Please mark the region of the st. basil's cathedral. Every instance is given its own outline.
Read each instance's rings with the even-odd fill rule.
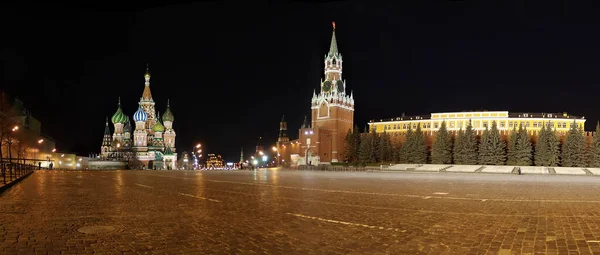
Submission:
[[[119,99],[117,109],[111,119],[114,129],[112,135],[109,127],[108,118],[106,120],[106,125],[101,149],[100,158],[106,160],[130,161],[134,160],[139,162],[138,167],[148,169],[176,169],[177,156],[176,152],[175,141],[176,134],[173,128],[174,115],[171,111],[169,101],[167,101],[166,108],[161,118],[160,113],[155,111],[155,105],[150,88],[150,71],[146,68],[145,77],[145,86],[139,104],[137,111],[133,114],[133,122],[130,120],[129,116],[125,115],[121,107],[120,97]]]

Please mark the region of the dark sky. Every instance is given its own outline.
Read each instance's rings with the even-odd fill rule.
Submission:
[[[585,6],[572,2],[555,5],[553,1],[526,4],[522,1],[455,1],[413,5],[347,2],[294,2],[242,4],[238,1],[127,7],[112,4],[83,7],[40,5],[0,5],[1,34],[2,88],[19,96],[57,142],[59,150],[82,153],[98,152],[101,144],[105,116],[113,116],[120,95],[126,115],[133,115],[143,90],[145,64],[149,63],[152,75],[151,89],[159,110],[163,112],[168,98],[174,114],[178,151],[188,150],[195,142],[201,142],[208,152],[223,154],[227,160],[237,161],[241,145],[250,153],[260,135],[270,144],[277,138],[279,120],[285,113],[292,138],[297,136],[297,129],[310,108],[310,98],[323,76],[323,57],[327,53],[331,37],[331,21],[336,21],[338,46],[344,58],[344,77],[353,91],[356,105],[355,122],[361,129],[371,119],[435,112],[487,109],[526,112],[567,112],[588,118],[586,129],[591,130],[600,116],[597,110],[600,79],[600,17],[595,6]]]

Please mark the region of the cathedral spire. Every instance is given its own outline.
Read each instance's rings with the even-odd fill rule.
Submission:
[[[335,31],[336,25],[335,27],[335,22],[332,22],[333,29],[331,43],[329,53],[329,55],[336,55],[338,52],[337,42],[336,40]]]
[[[146,70],[144,75],[145,81],[145,87],[143,91],[142,100],[151,101],[152,99],[152,95],[150,89],[150,80],[151,76],[149,70],[148,63],[146,66]]]

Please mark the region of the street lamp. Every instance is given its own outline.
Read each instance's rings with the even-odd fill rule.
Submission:
[[[274,146],[273,145],[272,150],[276,153],[277,163],[276,165],[278,166],[280,162],[279,163],[279,159],[280,153],[279,155],[278,148]]]
[[[37,152],[39,152],[39,148],[36,148],[34,151],[34,160],[33,158],[34,162],[33,161],[34,166],[35,166],[37,159]],[[40,139],[39,141],[38,139],[38,144],[42,144],[44,141],[44,139]],[[41,167],[41,161],[38,166],[39,167]]]

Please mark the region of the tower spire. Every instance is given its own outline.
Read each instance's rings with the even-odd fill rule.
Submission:
[[[151,101],[152,101],[152,95],[149,87],[150,85],[150,80],[151,76],[149,70],[148,64],[147,62],[146,68],[145,75],[144,73],[145,83],[145,87],[143,91],[142,98],[142,100]]]
[[[335,29],[336,27],[335,22],[332,22],[333,29],[331,43],[329,53],[329,55],[334,55],[338,53],[337,43],[335,33]]]

